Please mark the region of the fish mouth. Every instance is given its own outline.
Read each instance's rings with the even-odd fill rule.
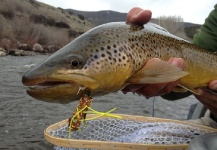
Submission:
[[[43,90],[48,89],[55,88],[59,86],[69,85],[67,86],[71,85],[71,86],[76,84],[75,82],[71,82],[59,81],[43,81],[45,82],[38,83],[34,85],[28,86],[27,85],[28,90],[33,90],[31,91],[36,90]]]
[[[81,89],[86,89],[90,91],[91,91],[98,87],[98,82],[94,79],[90,77],[84,75],[76,74],[71,74],[69,79],[65,75],[65,79],[63,76],[53,76],[49,78],[37,77],[39,78],[34,78],[30,76],[23,76],[22,80],[23,84],[28,88],[26,90],[27,94],[36,99],[48,102],[55,103],[60,103],[64,104],[79,100],[81,96]]]
[[[36,83],[26,86],[27,87],[26,91],[28,95],[36,99],[47,102],[56,103],[60,103],[65,104],[70,103],[70,102],[79,100],[80,96],[81,96],[79,92],[78,92],[81,87],[80,86],[80,85],[74,82],[60,81],[38,81],[38,83]]]

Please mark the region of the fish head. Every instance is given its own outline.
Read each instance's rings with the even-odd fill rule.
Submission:
[[[109,93],[120,90],[122,88],[126,85],[125,81],[131,75],[132,67],[129,62],[127,55],[124,51],[124,47],[118,46],[117,41],[114,37],[99,29],[95,30],[94,29],[77,38],[67,45],[53,54],[40,64],[25,74],[22,79],[23,84],[28,87],[27,92],[29,95],[37,99],[50,102],[61,103],[68,103],[77,100],[82,96],[80,94],[83,88],[87,90],[91,93],[91,96],[108,94]]]

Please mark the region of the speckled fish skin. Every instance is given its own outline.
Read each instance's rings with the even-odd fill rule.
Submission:
[[[79,99],[79,90],[83,87],[90,90],[92,96],[98,95],[102,95],[117,91],[121,89],[130,83],[139,84],[144,84],[140,82],[134,83],[138,80],[132,80],[135,74],[137,74],[145,65],[148,60],[156,57],[166,61],[172,57],[182,57],[185,61],[185,69],[189,74],[180,79],[180,85],[189,89],[192,90],[197,87],[205,87],[211,81],[217,78],[217,56],[202,49],[182,39],[170,34],[164,29],[154,24],[149,23],[144,26],[128,25],[123,22],[115,22],[106,24],[96,27],[85,33],[52,55],[43,62],[24,75],[22,80],[24,85],[32,87],[26,91],[31,96],[38,99],[50,102],[67,103]]]

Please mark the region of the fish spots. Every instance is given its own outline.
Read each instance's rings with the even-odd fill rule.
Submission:
[[[125,70],[125,68],[129,68],[129,67],[137,69],[137,68],[141,68],[142,63],[143,65],[144,57],[143,59],[144,54],[145,44],[144,42],[140,42],[145,38],[141,36],[143,35],[142,34],[138,34],[134,32],[127,30],[130,28],[126,28],[121,25],[122,26],[105,27],[100,29],[100,32],[99,29],[96,35],[95,32],[91,38],[92,41],[87,43],[87,52],[89,52],[86,65],[86,69],[92,69],[99,72],[102,71],[110,72],[111,71],[117,71],[119,66],[120,69],[121,67],[121,70]],[[144,47],[142,50],[140,47]]]
[[[94,59],[98,59],[98,55],[94,55]]]
[[[105,57],[105,56],[104,52],[102,55],[101,53],[101,57]]]

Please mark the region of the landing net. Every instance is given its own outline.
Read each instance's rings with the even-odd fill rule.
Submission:
[[[216,130],[212,128],[196,125],[180,121],[166,119],[147,117],[127,115],[118,114],[123,118],[102,117],[92,120],[88,120],[84,123],[82,122],[79,130],[70,132],[70,137],[68,130],[68,120],[65,120],[56,124],[52,125],[45,130],[45,138],[51,143],[55,145],[54,149],[59,150],[73,150],[78,147],[80,150],[87,149],[132,149],[157,148],[158,149],[172,146],[183,150],[185,149],[190,141],[197,136],[212,132],[216,132]],[[88,115],[88,118],[94,117],[97,115]]]

